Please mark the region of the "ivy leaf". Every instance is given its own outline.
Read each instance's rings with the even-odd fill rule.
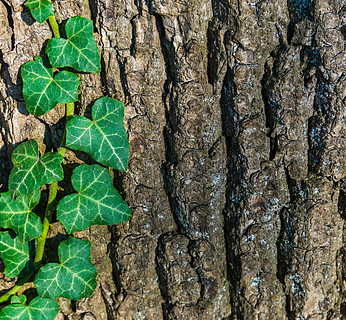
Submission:
[[[129,143],[127,139],[126,131],[123,125],[124,111],[124,104],[109,97],[103,97],[96,101],[92,109],[92,121],[84,117],[80,116],[75,117],[69,121],[66,127],[67,132],[66,141],[66,145],[73,149],[86,152],[93,158],[100,163],[122,171],[126,171],[128,165],[129,151]]]
[[[66,196],[60,201],[57,210],[57,219],[61,221],[67,232],[70,233],[83,230],[90,226],[95,224],[102,225],[113,225],[128,220],[131,216],[131,212],[127,204],[121,197],[113,185],[111,177],[108,170],[98,165],[89,166],[84,164],[79,166],[73,171],[72,180],[72,185],[78,193]]]
[[[67,39],[59,38],[54,38],[49,41],[46,48],[46,51],[52,66],[57,68],[69,66],[79,71],[86,72],[97,73],[101,71],[100,57],[98,52],[98,48],[93,35],[93,25],[92,21],[82,17],[77,16],[69,19],[66,24],[65,28]]]
[[[0,314],[0,319],[3,320],[54,320],[59,311],[59,306],[57,302],[53,299],[48,299],[37,297],[30,302],[28,306],[24,305],[25,304],[19,302],[17,303],[11,304],[3,308]]]
[[[40,188],[45,184],[49,184],[63,179],[63,170],[61,164],[63,158],[60,154],[49,152],[40,158],[39,155],[38,143],[34,140],[30,140],[19,145],[12,153],[12,161],[14,165],[9,178],[9,187],[13,199],[27,195]]]
[[[96,279],[97,272],[96,269],[91,262],[90,254],[91,246],[91,242],[70,237],[59,245],[58,251],[60,263],[51,263],[47,264],[40,269],[35,278],[34,283],[37,289],[39,296],[49,298],[63,297],[73,300],[79,300],[90,296],[95,289],[97,284]]]
[[[70,103],[78,100],[78,94],[77,90],[79,85],[79,78],[74,74],[67,71],[58,72],[53,78],[53,68],[45,68],[41,57],[36,57],[34,61],[30,61],[23,65],[21,70],[21,74],[23,81],[23,94],[28,112],[36,116],[40,116],[50,111],[59,103]]]
[[[38,237],[42,234],[43,228],[40,218],[31,211],[38,203],[40,199],[41,194],[40,190],[35,190],[34,192],[26,196],[20,198],[16,200],[12,200],[10,192],[2,193],[0,197],[0,226],[4,228],[10,228],[15,231],[18,237],[22,242],[26,242]]]
[[[15,295],[11,297],[11,304],[25,304],[26,300],[27,302],[27,297],[24,295],[22,294],[18,296]]]
[[[54,14],[54,10],[53,5],[50,1],[46,0],[28,0],[25,5],[29,8],[32,15],[34,19],[40,23],[42,23],[46,20],[47,20],[49,16],[53,16]]]
[[[13,233],[6,231],[0,233],[0,256],[3,260],[5,265],[5,275],[8,277],[12,277],[23,276],[32,270],[33,266],[32,258],[35,247],[33,242],[28,242],[24,243],[17,237],[15,237]]]

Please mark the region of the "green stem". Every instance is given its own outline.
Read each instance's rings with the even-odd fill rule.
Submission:
[[[71,121],[71,119],[74,115],[74,102],[73,102],[66,104],[66,122],[67,124],[70,119]]]
[[[66,124],[71,120],[74,115],[74,103],[72,102],[66,104],[65,112],[66,116]],[[65,147],[66,143],[66,130],[65,130],[61,144],[60,148],[59,149],[59,155],[60,153],[63,157],[64,156],[66,149]]]
[[[32,275],[32,274],[29,275],[20,279],[14,287],[9,291],[5,294],[0,297],[0,303],[6,302],[10,297],[18,292],[25,283],[29,280]]]
[[[49,194],[47,206],[46,208],[44,221],[43,226],[43,231],[42,235],[38,238],[37,243],[37,247],[35,259],[35,267],[36,269],[40,266],[43,256],[45,244],[48,232],[52,214],[54,212],[57,193],[58,182],[56,181],[51,184],[49,188]],[[74,102],[67,104],[65,108],[66,118],[66,123],[73,117],[74,111]],[[58,153],[64,156],[66,150],[65,146],[66,140],[66,129],[63,138]]]
[[[37,245],[35,258],[34,262],[35,270],[38,269],[42,261],[45,245],[46,240],[49,229],[50,221],[50,217],[51,216],[47,215],[44,220],[43,227],[43,231],[41,235],[37,240]],[[51,190],[53,189],[51,184]],[[50,205],[47,205],[47,209],[48,207]]]
[[[60,37],[59,27],[55,18],[55,16],[50,16],[48,19],[50,25],[52,29],[53,33],[56,38],[60,38],[61,36]]]

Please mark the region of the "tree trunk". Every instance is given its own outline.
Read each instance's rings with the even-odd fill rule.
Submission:
[[[344,0],[173,0],[78,0],[55,2],[56,16],[62,26],[69,17],[79,15],[93,19],[103,67],[100,74],[81,74],[80,98],[75,112],[88,115],[93,101],[104,94],[123,101],[126,106],[125,121],[131,148],[129,168],[125,174],[114,173],[116,186],[131,207],[134,216],[129,222],[109,228],[96,226],[76,235],[92,240],[93,261],[99,272],[97,289],[91,298],[69,303],[61,299],[61,312],[56,319],[179,320],[346,319],[346,242],[345,237],[345,104],[346,82],[345,72],[346,4]],[[20,0],[0,0],[0,80],[1,134],[0,139],[1,191],[6,191],[10,166],[10,155],[17,143],[33,138],[39,140],[41,151],[58,149],[65,125],[63,105],[39,119],[27,114],[21,91],[20,65],[45,52],[43,47],[52,35],[47,22],[38,25]],[[90,162],[89,158],[71,151],[68,155],[68,164]],[[51,238],[64,232],[57,224],[52,227]],[[2,289],[12,285],[12,279],[2,278]]]

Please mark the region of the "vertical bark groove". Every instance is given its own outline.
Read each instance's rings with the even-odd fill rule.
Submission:
[[[231,69],[228,69],[225,76],[221,96],[220,105],[222,109],[223,123],[224,132],[227,149],[228,168],[227,191],[226,205],[224,211],[225,227],[224,231],[227,251],[227,258],[228,276],[230,283],[230,293],[232,309],[232,318],[236,317],[240,320],[244,319],[243,309],[243,294],[240,282],[242,273],[241,254],[241,248],[240,219],[246,198],[246,186],[244,174],[246,170],[246,159],[242,154],[238,140],[239,134],[242,130],[238,116],[234,109],[233,99],[236,95],[236,89],[233,81],[234,73]]]

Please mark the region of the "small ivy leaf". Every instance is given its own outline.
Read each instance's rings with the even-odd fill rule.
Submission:
[[[41,187],[45,184],[49,184],[63,179],[63,170],[61,165],[63,158],[60,154],[49,152],[40,158],[39,155],[38,143],[34,140],[30,140],[19,145],[12,153],[12,161],[14,165],[9,178],[9,187],[13,199],[27,195],[33,192]]]
[[[3,260],[5,265],[5,275],[8,277],[12,277],[23,276],[27,274],[32,270],[33,266],[33,262],[32,260],[34,248],[33,242],[28,242],[24,243],[17,237],[15,237],[13,233],[6,231],[0,233],[0,256]]]
[[[11,304],[3,308],[0,314],[0,319],[3,320],[54,320],[59,311],[59,306],[57,302],[53,299],[48,299],[37,297],[30,302],[28,306],[24,305],[25,304],[19,302],[17,303]]]
[[[84,230],[88,227],[95,224],[102,225],[111,225],[123,222],[127,220],[131,217],[131,211],[127,204],[121,197],[113,185],[111,177],[108,170],[98,165],[89,166],[84,164],[79,166],[73,171],[72,180],[72,185],[78,193],[66,196],[60,201],[57,210],[57,218],[63,225],[68,233]]]
[[[122,171],[126,171],[128,165],[129,153],[129,143],[127,137],[126,131],[123,125],[124,111],[124,104],[109,97],[104,97],[97,100],[92,108],[92,121],[82,116],[77,116],[70,120],[66,127],[67,132],[66,141],[66,145],[73,149],[86,152],[93,158],[100,163]]]
[[[24,4],[29,8],[32,15],[34,19],[40,23],[42,23],[50,17],[48,16],[53,16],[54,14],[54,10],[53,5],[50,1],[46,0],[29,0]]]
[[[60,244],[58,250],[60,264],[54,263],[50,263],[45,265],[40,269],[35,278],[34,283],[37,289],[39,296],[47,298],[53,298],[62,297],[74,300],[79,300],[90,296],[95,289],[97,284],[96,279],[97,272],[96,269],[91,262],[90,254],[91,246],[91,242],[70,237]]]
[[[24,295],[22,294],[18,296],[15,295],[11,297],[11,304],[25,304],[26,300],[27,302],[27,297]]]
[[[10,192],[2,193],[0,196],[0,226],[4,228],[10,228],[15,231],[18,237],[22,242],[26,242],[38,237],[42,234],[43,228],[40,218],[31,211],[38,203],[40,199],[41,194],[40,190],[35,190],[34,192],[26,196],[20,198],[16,200],[12,200]]]
[[[92,21],[82,17],[77,16],[69,19],[66,24],[65,28],[67,39],[59,38],[54,38],[49,41],[46,48],[46,52],[53,67],[71,67],[79,71],[86,72],[97,73],[101,71],[100,57],[98,52],[98,48],[93,35],[93,25]]]
[[[45,114],[54,108],[58,103],[70,103],[78,100],[78,92],[79,80],[77,76],[73,73],[66,71],[59,72],[53,78],[53,68],[45,68],[41,57],[36,57],[34,61],[29,61],[22,66],[21,73],[23,81],[23,94],[28,112],[36,116],[40,116]]]

